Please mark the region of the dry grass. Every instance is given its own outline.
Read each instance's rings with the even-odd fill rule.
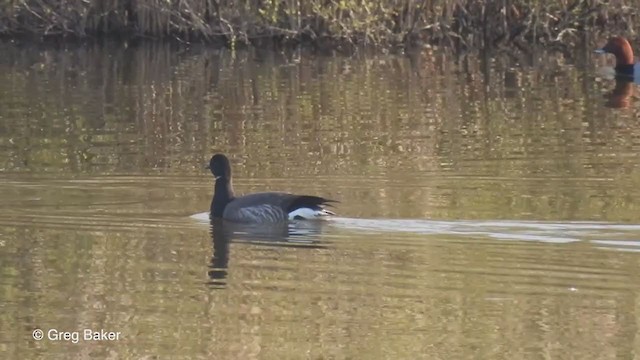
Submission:
[[[384,46],[397,45],[417,45],[425,43],[451,45],[459,49],[467,49],[506,46],[528,47],[532,44],[553,45],[572,45],[584,32],[602,29],[633,32],[636,21],[639,1],[569,0],[484,0],[341,0],[130,0],[0,0],[0,34],[13,36],[23,34],[42,36],[98,37],[103,36],[174,38],[184,41],[222,41],[231,46],[246,44],[301,43],[332,47],[352,44]]]

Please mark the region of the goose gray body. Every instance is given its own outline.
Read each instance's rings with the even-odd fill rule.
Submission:
[[[303,199],[303,196],[296,195],[278,192],[261,192],[247,195],[235,198],[234,200],[227,204],[223,213],[223,218],[231,221],[240,222],[265,223],[276,222],[284,222],[290,220],[295,220],[296,215],[290,216],[289,214],[294,212],[300,208],[291,208],[297,200]],[[320,206],[326,201],[317,201],[318,205],[310,204],[316,212],[315,217],[319,217],[334,214]]]
[[[323,207],[333,201],[322,197],[306,195],[298,195],[280,192],[264,192],[235,197],[233,190],[230,164],[225,155],[217,154],[211,158],[209,167],[215,178],[214,196],[212,200],[210,217],[215,218],[222,218],[229,221],[245,223],[269,223],[284,222],[289,220],[308,219],[318,219],[335,214]]]

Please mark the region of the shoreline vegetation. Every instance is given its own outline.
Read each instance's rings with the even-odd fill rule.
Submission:
[[[47,0],[0,0],[0,37],[14,37],[80,39],[122,38],[127,40],[152,39],[174,39],[183,42],[198,42],[213,43],[230,47],[309,46],[324,49],[347,49],[357,46],[414,49],[427,45],[447,46],[460,51],[497,48],[516,48],[529,53],[535,47],[563,50],[583,42],[587,34],[617,31],[624,34],[632,31],[636,22],[639,1],[625,0],[610,1],[598,0],[479,0],[237,0],[79,0],[69,1]]]

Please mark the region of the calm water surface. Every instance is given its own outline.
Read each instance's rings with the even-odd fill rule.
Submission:
[[[386,55],[338,57],[299,53],[235,52],[154,45],[124,47],[112,45],[57,48],[0,43],[0,351],[6,359],[95,358],[319,359],[330,358],[628,359],[640,357],[640,154],[640,123],[633,85],[595,76],[597,67],[612,59],[585,59],[577,64],[551,55],[545,61],[502,57],[454,57],[435,50],[413,57]],[[224,152],[232,158],[237,192],[276,190],[322,195],[339,200],[336,220],[320,223],[296,223],[278,227],[245,227],[201,221],[212,196],[212,177],[203,167],[214,152]],[[121,332],[118,341],[84,341],[83,329]],[[48,339],[49,329],[80,333],[78,342]],[[46,331],[42,341],[32,339],[34,328]]]

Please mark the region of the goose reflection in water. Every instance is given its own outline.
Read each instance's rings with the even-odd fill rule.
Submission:
[[[240,224],[226,221],[222,219],[215,218],[210,220],[210,231],[213,247],[213,254],[208,273],[209,280],[208,285],[218,289],[226,287],[230,256],[230,246],[232,242],[263,246],[286,247],[296,247],[302,250],[309,248],[315,249],[328,247],[326,243],[322,242],[320,237],[325,221],[295,221],[272,224]]]

